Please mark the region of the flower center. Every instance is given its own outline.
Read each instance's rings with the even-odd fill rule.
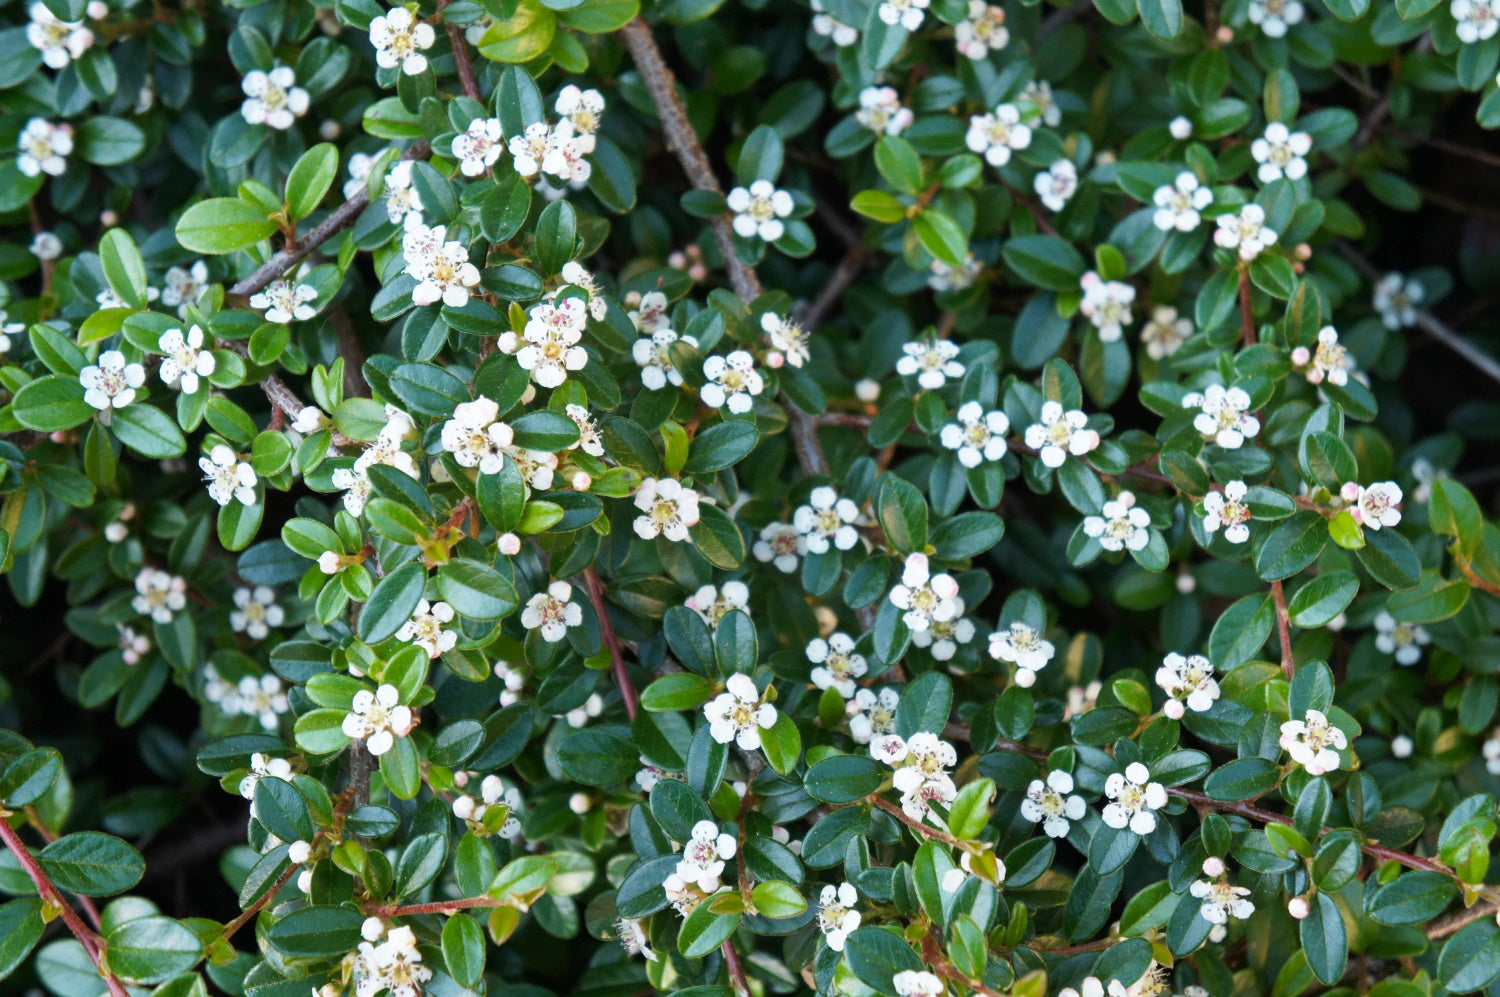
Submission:
[[[775,218],[775,210],[769,198],[757,197],[752,202],[748,210],[749,215],[762,222],[771,220]]]
[[[1064,814],[1065,806],[1064,801],[1060,794],[1050,787],[1044,785],[1043,789],[1027,794],[1042,812],[1045,818],[1052,819],[1060,817]]]
[[[1049,444],[1056,446],[1065,446],[1070,440],[1072,433],[1071,427],[1061,420],[1047,427],[1046,439]]]
[[[653,504],[651,516],[659,524],[665,524],[674,520],[677,515],[677,507],[674,503],[665,499],[659,499]]]
[[[735,704],[729,713],[729,719],[738,728],[748,728],[754,724],[755,704],[744,700],[736,700]]]

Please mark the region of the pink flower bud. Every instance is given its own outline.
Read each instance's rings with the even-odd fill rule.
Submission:
[[[1228,44],[1233,41],[1235,33],[1232,28],[1225,26],[1221,26],[1216,33],[1216,40],[1221,44]]]
[[[1288,904],[1288,912],[1294,918],[1300,920],[1307,918],[1310,912],[1310,905],[1306,898],[1299,896],[1291,899]]]
[[[579,471],[572,476],[570,483],[573,489],[579,491],[587,491],[591,486],[593,477],[586,472]]]
[[[1168,699],[1163,707],[1163,714],[1167,717],[1174,720],[1179,720],[1184,716],[1185,708],[1182,701],[1175,699]]]
[[[1357,482],[1350,481],[1343,484],[1340,490],[1340,496],[1344,501],[1351,502],[1356,501],[1359,497],[1360,491],[1360,487]]]
[[[514,556],[520,553],[521,547],[521,540],[519,536],[513,533],[505,533],[500,536],[498,542],[500,553],[506,556]]]
[[[771,368],[778,369],[782,367],[786,361],[783,353],[779,351],[773,351],[768,353],[765,359],[766,365]]]
[[[1292,363],[1297,366],[1306,366],[1311,360],[1311,351],[1306,347],[1301,346],[1294,348],[1291,354]]]
[[[1203,862],[1202,869],[1203,873],[1208,876],[1216,878],[1225,874],[1225,864],[1221,858],[1214,856],[1210,856]]]
[[[317,561],[318,566],[323,573],[331,575],[337,573],[342,566],[343,559],[341,555],[336,552],[331,551],[327,551],[320,555]]]

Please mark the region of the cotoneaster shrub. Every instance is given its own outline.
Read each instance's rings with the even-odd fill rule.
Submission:
[[[435,994],[942,997],[1500,992],[1496,873],[1500,540],[1493,522],[1496,361],[1460,331],[1484,334],[1499,266],[1491,224],[1500,10],[1496,0],[811,0],[513,0],[144,2],[40,0],[8,5],[0,42],[0,255],[0,568],[4,573],[0,755],[0,977],[18,992],[319,997]]]

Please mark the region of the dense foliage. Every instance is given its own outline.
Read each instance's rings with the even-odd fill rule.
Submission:
[[[523,994],[868,997],[1500,993],[1497,824],[1500,532],[1456,473],[1494,440],[1496,362],[1451,325],[1481,319],[1500,253],[1443,210],[1470,214],[1463,178],[1497,163],[1477,136],[1500,123],[1500,0],[648,0],[334,0],[41,0],[9,4],[0,43],[0,282],[0,570],[5,573],[0,754],[0,979],[65,997]]]

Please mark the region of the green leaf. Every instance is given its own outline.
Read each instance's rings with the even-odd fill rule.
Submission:
[[[885,779],[887,770],[872,758],[862,755],[832,755],[810,766],[803,783],[809,795],[825,803],[843,804],[858,801],[876,790]]]
[[[314,834],[314,825],[306,799],[294,784],[282,779],[264,778],[257,781],[254,792],[256,818],[272,833],[287,843],[301,840],[310,842]]]
[[[140,154],[145,144],[145,134],[137,125],[117,117],[98,115],[85,118],[78,127],[76,136],[78,153],[86,162],[101,166],[114,166],[129,162]]]
[[[1247,799],[1264,793],[1275,786],[1280,776],[1280,771],[1275,763],[1260,757],[1247,757],[1234,760],[1211,772],[1204,782],[1205,793],[1212,799],[1230,801]]]
[[[780,134],[768,125],[760,125],[749,134],[742,145],[736,168],[736,176],[740,183],[746,186],[757,180],[775,181],[781,170],[784,154],[783,144]]]
[[[853,974],[865,985],[880,993],[896,994],[892,980],[895,974],[904,971],[921,971],[924,963],[898,933],[879,927],[863,927],[851,934],[846,940],[844,955]]]
[[[780,775],[787,775],[794,771],[801,753],[801,735],[796,722],[784,712],[779,712],[775,723],[769,729],[762,729],[760,733],[763,751],[772,769]]]
[[[546,52],[551,45],[556,28],[556,14],[536,0],[519,0],[511,16],[492,25],[479,41],[479,51],[484,57],[493,61],[507,63],[526,63]],[[520,130],[507,129],[507,134],[519,134]]]
[[[46,433],[57,432],[73,428],[90,419],[96,411],[84,399],[85,389],[76,377],[63,374],[50,374],[26,383],[17,391],[9,410],[23,427]]]
[[[1174,39],[1181,33],[1183,22],[1183,13],[1180,0],[1137,0],[1138,11],[1142,22],[1151,34],[1162,39]]]
[[[1288,578],[1303,571],[1316,560],[1326,546],[1329,538],[1328,522],[1316,511],[1304,510],[1283,521],[1265,538],[1255,556],[1255,570],[1261,578],[1268,581]]]
[[[64,891],[89,896],[108,896],[124,892],[137,884],[144,874],[145,864],[141,854],[120,838],[94,831],[84,831],[66,835],[47,845],[38,855],[38,860],[44,872]]]
[[[1319,892],[1310,899],[1312,909],[1308,917],[1298,923],[1299,937],[1310,968],[1320,981],[1329,986],[1336,984],[1343,974],[1348,959],[1348,943],[1343,918],[1335,901],[1328,894]],[[1500,973],[1500,960],[1495,966]],[[1496,930],[1492,923],[1491,930]]]
[[[884,478],[876,496],[876,510],[879,521],[893,550],[905,554],[920,552],[925,548],[928,538],[928,508],[921,491],[902,477],[890,475]]]
[[[448,918],[442,929],[441,944],[444,961],[449,975],[461,986],[471,989],[477,988],[483,977],[487,948],[483,930],[473,918],[462,913]]]
[[[1366,544],[1356,552],[1360,563],[1376,581],[1388,588],[1399,591],[1415,588],[1421,577],[1421,566],[1416,554],[1410,543],[1391,528],[1377,530],[1366,528],[1364,532]]]
[[[968,239],[956,221],[944,213],[929,209],[917,214],[913,221],[913,228],[921,245],[935,258],[954,267],[962,266],[968,256]]]
[[[147,279],[146,268],[136,244],[127,231],[118,227],[107,231],[100,240],[99,249],[101,264],[110,287],[128,307],[136,309],[145,307]]]
[[[409,897],[415,895],[434,880],[441,872],[446,862],[448,853],[447,835],[438,831],[415,836],[403,849],[396,867],[393,897]]]
[[[996,791],[994,782],[986,777],[966,784],[950,806],[949,827],[955,836],[964,839],[977,838],[989,822],[989,808],[995,796]]]
[[[197,203],[188,208],[178,220],[175,231],[178,242],[189,251],[208,254],[225,254],[250,247],[272,235],[277,229],[276,223],[268,220],[263,209],[237,198],[212,198]]]
[[[186,450],[186,439],[174,420],[163,411],[147,404],[137,403],[115,411],[111,427],[121,442],[144,457],[161,460],[182,456]]]
[[[753,450],[760,438],[760,434],[754,425],[744,422],[723,422],[712,426],[698,433],[692,440],[682,470],[691,474],[701,474],[719,471],[737,464]]]
[[[24,961],[40,938],[46,926],[41,915],[41,900],[33,898],[24,898],[11,901],[0,907],[0,980],[6,979]]]
[[[111,928],[105,936],[109,967],[119,976],[130,981],[147,984],[160,982],[192,968],[203,955],[203,944],[195,933],[181,922],[165,916],[148,916],[125,921]]]
[[[507,578],[494,568],[481,562],[469,560],[453,560],[440,568],[436,577],[436,586],[439,596],[451,605],[459,616],[475,620],[496,620],[509,615],[519,606],[519,600],[515,588]]]
[[[18,809],[35,803],[51,789],[63,771],[62,758],[58,751],[52,748],[37,748],[20,755],[5,770],[0,780],[0,802],[10,809]]]
[[[1071,245],[1056,237],[1038,235],[1013,238],[1002,247],[1002,258],[1026,282],[1047,290],[1062,291],[1077,291],[1086,266],[1084,259]]]
[[[558,748],[556,761],[566,776],[585,785],[603,787],[623,782],[635,774],[639,767],[639,751],[631,742],[617,734],[600,729],[584,729],[572,731],[564,737]]]
[[[1288,601],[1288,611],[1292,624],[1302,628],[1312,628],[1324,626],[1345,610],[1358,592],[1359,582],[1355,573],[1346,571],[1338,571],[1320,575],[1312,579],[1296,591]]]
[[[1404,873],[1389,883],[1376,889],[1367,888],[1365,912],[1379,923],[1389,925],[1418,925],[1428,923],[1444,911],[1453,900],[1457,892],[1451,877],[1437,872],[1414,871]]]
[[[1271,596],[1256,593],[1238,600],[1223,613],[1215,624],[1209,638],[1208,655],[1220,670],[1228,671],[1253,658],[1268,638],[1275,623],[1275,610]]]
[[[337,148],[332,143],[319,143],[302,154],[289,172],[285,185],[284,200],[288,206],[290,217],[294,220],[305,218],[315,210],[327,194],[338,175],[339,155]]]
[[[739,527],[724,511],[713,505],[703,504],[699,507],[700,520],[690,528],[690,537],[699,554],[713,566],[726,570],[732,570],[743,564],[746,556],[745,542]]]
[[[573,258],[577,244],[576,216],[572,207],[565,199],[554,202],[544,209],[538,219],[534,235],[537,260],[548,273],[558,274],[564,265]]]
[[[1461,556],[1471,559],[1482,545],[1484,524],[1481,510],[1472,493],[1461,484],[1448,478],[1440,478],[1432,484],[1429,515],[1433,533],[1454,538],[1453,550]]]
[[[360,929],[365,916],[354,907],[330,906],[312,906],[295,910],[273,921],[266,933],[268,942],[289,957],[312,960],[331,959],[354,950],[360,941]]]
[[[714,685],[708,678],[689,672],[682,672],[657,678],[641,693],[640,704],[642,708],[654,712],[696,709],[711,697]]]
[[[952,708],[953,689],[952,682],[946,674],[935,671],[924,674],[912,681],[902,693],[896,716],[896,733],[905,738],[910,738],[914,733],[927,732],[940,736],[946,725]]]
[[[361,610],[358,618],[357,631],[363,640],[371,644],[378,643],[394,635],[399,628],[411,618],[423,596],[427,580],[426,569],[419,563],[407,563],[398,567],[379,582]]]
[[[1398,620],[1413,623],[1436,623],[1456,615],[1467,602],[1472,591],[1468,582],[1461,580],[1446,581],[1436,572],[1429,571],[1422,573],[1417,585],[1409,590],[1393,592],[1386,601],[1386,609]]]
[[[792,917],[805,911],[808,905],[805,897],[791,884],[779,881],[769,881],[757,884],[752,891],[752,901],[760,916],[776,919]]]
[[[678,935],[678,948],[684,956],[691,958],[701,957],[719,948],[732,934],[739,925],[742,916],[739,912],[716,914],[710,902],[703,902],[684,920]]]
[[[882,177],[895,188],[907,194],[919,194],[925,186],[922,166],[919,156],[909,142],[898,137],[886,135],[877,140],[874,154],[875,164]]]

